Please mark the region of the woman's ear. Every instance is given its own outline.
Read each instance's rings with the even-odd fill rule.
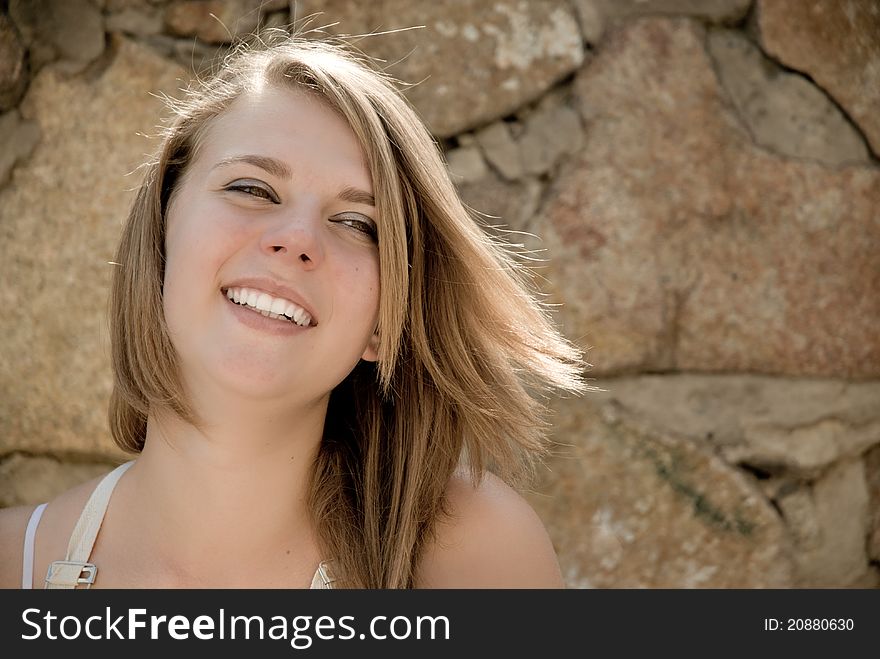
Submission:
[[[362,356],[363,361],[375,362],[378,360],[379,342],[378,328],[372,335]]]

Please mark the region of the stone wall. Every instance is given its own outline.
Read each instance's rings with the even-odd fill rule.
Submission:
[[[0,321],[0,505],[36,503],[104,470],[122,457],[109,440],[105,417],[111,382],[107,352],[106,297],[113,251],[138,173],[163,108],[157,94],[173,95],[195,71],[204,70],[233,36],[302,19],[329,32],[353,34],[426,26],[357,41],[362,50],[387,62],[390,72],[413,85],[407,93],[443,146],[463,198],[491,224],[518,231],[515,238],[547,259],[536,272],[566,334],[587,349],[591,376],[603,392],[556,403],[555,452],[528,497],[547,524],[570,587],[876,587],[880,570],[880,144],[880,5],[874,0],[381,0],[365,3],[352,0],[13,0],[0,2],[0,300],[7,311]]]

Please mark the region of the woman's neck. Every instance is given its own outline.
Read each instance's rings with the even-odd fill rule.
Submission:
[[[313,463],[320,444],[326,410],[325,403],[281,414],[251,407],[217,406],[201,414],[205,427],[200,430],[167,412],[149,415],[145,447],[129,475],[125,495],[138,518],[138,535],[143,535],[159,560],[166,562],[169,569],[195,573],[201,570],[217,570],[244,560],[270,565],[293,558],[297,553],[309,554],[303,560],[313,561],[316,544],[307,504],[308,490]]]

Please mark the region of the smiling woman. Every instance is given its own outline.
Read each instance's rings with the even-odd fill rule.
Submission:
[[[183,372],[201,380],[188,387],[201,391],[222,382],[221,392],[234,392],[235,399],[215,398],[220,408],[233,416],[220,424],[228,430],[244,417],[237,396],[257,400],[273,399],[287,429],[306,421],[303,408],[315,417],[309,426],[321,426],[328,395],[362,359],[375,362],[380,289],[377,208],[370,202],[372,184],[362,148],[346,121],[318,98],[301,90],[266,86],[238,98],[205,130],[198,154],[168,201],[165,238],[164,315],[176,355],[194,363]],[[264,417],[259,411],[247,423],[248,432],[254,432]],[[229,304],[229,290],[239,288],[239,305]],[[289,309],[301,323],[278,317]],[[278,364],[292,364],[296,368],[280,369]]]
[[[290,38],[258,50],[241,48],[178,106],[132,207],[118,250],[111,299],[111,332],[114,381],[109,420],[114,440],[138,459],[43,506],[1,511],[0,550],[24,552],[20,563],[6,561],[0,571],[1,584],[51,587],[559,587],[562,583],[551,542],[534,512],[510,486],[523,481],[545,449],[543,390],[584,391],[581,355],[555,329],[512,251],[482,230],[460,202],[434,140],[389,80],[341,45]]]

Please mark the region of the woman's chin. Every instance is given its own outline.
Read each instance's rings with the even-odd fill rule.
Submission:
[[[277,359],[258,359],[253,356],[242,356],[238,358],[227,353],[202,371],[204,377],[210,384],[206,388],[202,385],[202,390],[224,392],[230,396],[253,402],[264,400],[267,401],[290,398],[293,392],[302,392],[309,387],[297,370],[290,367],[281,368]]]

